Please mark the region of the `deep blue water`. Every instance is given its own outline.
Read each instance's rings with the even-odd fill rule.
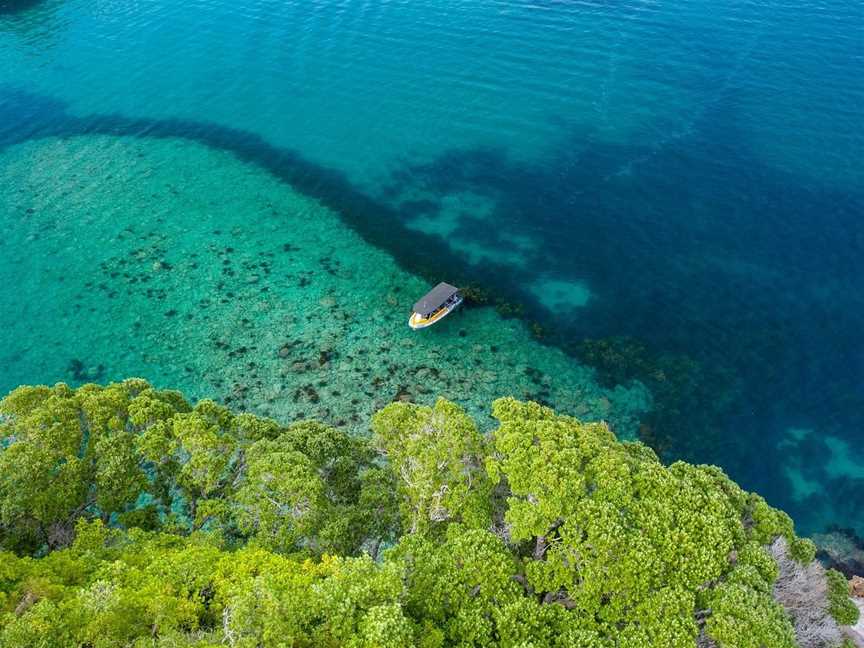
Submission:
[[[641,432],[666,458],[718,463],[743,484],[790,511],[805,532],[833,524],[864,528],[864,262],[864,4],[857,2],[583,2],[293,2],[200,0],[188,3],[63,0],[0,0],[0,146],[9,151],[31,139],[117,135],[166,140],[176,138],[232,153],[329,207],[367,244],[388,252],[404,270],[431,282],[443,278],[481,286],[496,298],[523,305],[523,318],[542,326],[542,341],[596,367],[607,385],[640,379],[656,394],[654,408]],[[25,333],[2,341],[17,364],[0,378],[2,392],[19,383],[75,379],[27,363]],[[11,322],[21,297],[8,285],[1,302]],[[599,356],[585,340],[627,336],[603,347],[617,352]],[[17,227],[17,215],[0,213],[4,227]],[[242,196],[246,181],[237,176],[237,193]],[[3,192],[34,190],[4,186]]]

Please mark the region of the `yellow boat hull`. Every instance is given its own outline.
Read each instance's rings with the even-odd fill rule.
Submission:
[[[460,298],[458,301],[446,307],[439,310],[426,318],[415,312],[410,316],[408,324],[410,328],[416,330],[426,328],[440,321],[461,304],[462,300]]]

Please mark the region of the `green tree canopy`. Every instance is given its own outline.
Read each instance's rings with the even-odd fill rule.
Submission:
[[[454,521],[481,528],[488,526],[491,518],[491,484],[485,473],[483,462],[486,455],[486,441],[471,418],[456,405],[440,398],[433,407],[394,402],[373,416],[374,443],[381,453],[388,458],[390,466],[398,477],[398,490],[401,496],[403,523],[410,532],[424,532]]]
[[[64,547],[72,541],[77,520],[97,517],[119,528],[174,529],[179,533],[218,528],[228,541],[241,543],[251,539],[274,550],[357,554],[365,543],[392,542],[396,529],[396,499],[389,472],[377,464],[377,454],[366,440],[353,439],[345,433],[314,422],[296,423],[287,427],[247,414],[236,415],[210,400],[191,405],[177,392],[154,389],[143,380],[133,379],[103,387],[88,384],[74,391],[62,383],[54,387],[19,387],[0,403],[0,437],[7,447],[0,454],[0,546],[31,554]]]
[[[812,562],[815,546],[795,536],[792,520],[755,494],[745,492],[716,467],[677,463],[665,467],[644,444],[618,442],[605,423],[585,423],[533,403],[501,398],[492,405],[498,428],[485,435],[459,407],[441,399],[432,407],[395,402],[374,416],[370,438],[355,438],[314,421],[284,425],[203,401],[191,406],[176,392],[155,389],[141,379],[105,386],[20,387],[0,402],[0,646],[117,646],[347,646],[355,648],[473,646],[575,648],[691,648],[697,644],[731,648],[807,648],[775,593],[779,562],[765,548],[775,540],[788,546],[787,566]],[[837,573],[809,570],[823,579],[825,624],[852,623],[858,618]]]

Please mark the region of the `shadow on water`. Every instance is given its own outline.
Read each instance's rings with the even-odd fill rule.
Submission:
[[[338,171],[313,163],[291,149],[273,146],[254,133],[200,121],[136,119],[118,115],[71,116],[62,102],[0,86],[0,148],[39,137],[99,134],[153,138],[182,138],[228,152],[260,167],[328,207],[368,243],[387,250],[401,267],[432,282],[443,279],[475,286],[479,301],[493,295],[501,310],[516,313],[507,303],[520,304],[542,323],[546,341],[597,366],[600,379],[612,384],[638,377],[652,389],[659,406],[643,428],[643,437],[669,458],[719,462],[735,478],[801,518],[811,509],[830,507],[837,519],[851,520],[864,507],[862,481],[826,472],[828,446],[817,437],[802,446],[777,447],[786,426],[811,427],[854,443],[864,424],[864,397],[861,392],[864,358],[858,334],[864,329],[864,296],[858,271],[864,240],[858,219],[864,211],[862,195],[828,190],[760,163],[732,128],[736,118],[717,105],[687,136],[658,148],[591,143],[575,132],[541,166],[512,161],[503,150],[454,150],[429,163],[401,167],[378,198],[363,192]],[[437,236],[409,229],[404,224],[419,213],[435,216],[447,196],[462,191],[489,196],[495,208],[482,227],[468,216],[458,222],[452,235],[500,251],[512,246],[513,234],[533,240],[524,264],[469,262]],[[543,307],[529,287],[541,277],[586,281],[594,296],[576,317],[562,318]],[[815,495],[805,502],[792,500],[786,471],[792,452],[802,475],[822,484],[831,495]]]

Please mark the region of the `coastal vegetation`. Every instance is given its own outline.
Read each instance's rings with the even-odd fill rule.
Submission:
[[[756,494],[744,491],[716,467],[677,462],[665,467],[647,445],[618,441],[604,422],[585,423],[534,403],[505,398],[491,404],[497,428],[485,435],[462,409],[442,398],[432,407],[393,402],[373,416],[371,436],[361,438],[311,420],[285,425],[204,400],[192,405],[178,391],[158,390],[139,378],[103,386],[21,386],[0,402],[0,646],[324,646],[387,647],[391,646],[630,647],[804,648],[843,645],[842,625],[855,623],[858,611],[845,594],[845,578],[818,565],[812,541],[796,537],[792,520]]]

